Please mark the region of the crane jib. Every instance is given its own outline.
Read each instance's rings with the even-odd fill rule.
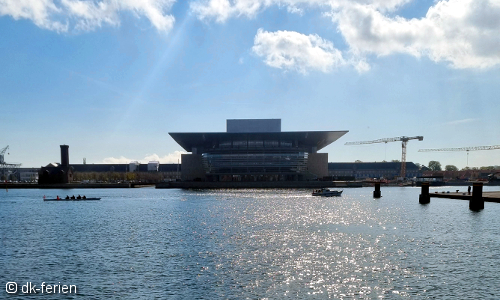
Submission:
[[[469,151],[488,150],[493,150],[500,149],[500,145],[496,145],[492,146],[483,146],[469,147],[449,148],[428,149],[420,149],[419,152],[423,152],[440,151]]]

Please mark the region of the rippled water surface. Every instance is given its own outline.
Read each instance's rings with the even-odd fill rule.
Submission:
[[[106,299],[111,298],[134,299],[361,299],[500,299],[500,204],[486,203],[483,212],[469,211],[467,201],[432,198],[430,205],[419,205],[418,200],[419,188],[382,187],[382,199],[372,199],[373,188],[346,189],[342,197],[328,198],[312,197],[309,190],[212,190],[208,191],[137,189],[103,190],[0,190],[0,298],[7,298],[5,282],[45,282],[78,285],[78,294],[74,298]],[[42,197],[64,196],[68,193],[90,197],[102,197],[102,201],[70,202],[43,202]],[[464,187],[443,187],[435,190],[456,190]],[[8,298],[26,298],[19,294]]]

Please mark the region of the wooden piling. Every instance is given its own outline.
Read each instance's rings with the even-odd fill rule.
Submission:
[[[380,182],[375,182],[375,189],[373,193],[373,197],[375,198],[379,198],[381,197]]]
[[[470,210],[474,210],[475,211],[484,209],[484,201],[482,193],[483,191],[483,183],[481,182],[477,182],[473,183],[472,197],[470,198],[469,205]]]
[[[423,182],[421,186],[421,193],[419,196],[419,203],[422,204],[426,204],[430,203],[429,184],[429,182]]]

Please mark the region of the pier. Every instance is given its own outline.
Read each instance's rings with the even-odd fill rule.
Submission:
[[[472,188],[472,192],[470,185],[467,192],[461,192],[457,190],[451,193],[449,191],[440,193],[436,192],[432,194],[429,193],[429,183],[427,182],[422,183],[422,188],[421,193],[419,197],[419,204],[426,204],[430,203],[430,198],[443,198],[465,200],[469,200],[469,209],[475,211],[479,211],[484,209],[484,202],[489,202],[500,203],[500,191],[492,191],[483,193],[483,182],[474,182]]]
[[[467,200],[471,200],[472,198],[472,194],[469,195],[467,192],[452,192],[448,193],[432,193],[428,195],[432,198],[447,198],[452,199]],[[491,202],[500,203],[500,191],[495,191],[491,192],[484,192],[482,193],[482,197],[485,202]]]

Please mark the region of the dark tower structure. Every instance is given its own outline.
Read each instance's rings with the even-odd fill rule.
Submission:
[[[61,153],[61,164],[53,163],[41,168],[39,172],[39,184],[64,184],[72,182],[73,178],[73,171],[69,164],[69,145],[60,145]]]
[[[68,167],[69,165],[69,146],[67,145],[60,145],[61,153],[61,166],[64,167]]]

